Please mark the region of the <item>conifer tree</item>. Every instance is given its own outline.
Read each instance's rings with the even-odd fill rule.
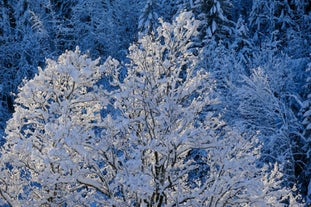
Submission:
[[[300,178],[302,183],[302,189],[301,187],[302,194],[304,194],[306,198],[306,201],[309,205],[311,202],[311,182],[310,178],[311,172],[311,165],[310,158],[311,152],[310,148],[311,124],[311,99],[310,101],[311,96],[308,93],[310,90],[311,85],[310,84],[310,77],[306,78],[306,82],[305,86],[307,90],[307,92],[306,100],[304,100],[301,107],[300,112],[302,116],[302,123],[304,127],[304,129],[303,133],[305,138],[305,142],[303,146],[302,145],[302,149],[305,154],[305,164]],[[307,74],[310,75],[311,64],[309,63],[307,70]]]
[[[186,1],[185,7],[189,10],[193,11],[197,18],[202,21],[202,25],[200,29],[200,32],[203,37],[208,39],[213,38],[218,41],[220,40],[225,41],[230,38],[234,25],[232,14],[233,5],[231,0],[193,0],[195,1],[189,0],[191,1]]]
[[[138,20],[142,6],[144,1],[132,0],[113,1],[107,0],[102,1],[98,0],[94,1],[88,0],[78,2],[73,8],[73,15],[72,19],[77,44],[81,45],[81,49],[84,51],[89,50],[94,57],[101,56],[106,57],[111,56],[118,59],[124,59],[127,53],[127,49],[132,41],[137,40],[138,32]]]
[[[249,19],[250,28],[254,35],[254,40],[260,47],[267,43],[265,41],[273,40],[278,42],[278,47],[283,48],[288,48],[286,49],[292,52],[294,51],[290,49],[295,45],[288,46],[288,43],[296,39],[300,39],[299,34],[301,30],[297,21],[303,14],[303,12],[298,12],[300,7],[298,2],[294,1],[284,1],[280,0],[276,1],[266,1],[254,0],[252,10]]]
[[[147,34],[156,33],[159,26],[160,25],[159,18],[163,19],[164,21],[171,22],[174,16],[177,15],[176,13],[179,7],[179,3],[181,3],[177,0],[147,0],[141,14],[139,18],[138,29],[140,36],[146,35]]]

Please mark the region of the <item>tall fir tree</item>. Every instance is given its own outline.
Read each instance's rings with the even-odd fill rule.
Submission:
[[[232,13],[233,5],[231,0],[196,0],[194,1],[189,1],[188,5],[190,10],[192,10],[196,15],[198,19],[202,21],[202,25],[200,29],[201,34],[204,39],[209,39],[213,38],[217,41],[221,41],[225,42],[229,39],[233,32],[234,24]]]

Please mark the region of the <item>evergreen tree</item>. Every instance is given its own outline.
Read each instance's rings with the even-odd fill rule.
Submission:
[[[156,31],[156,29],[159,25],[158,19],[159,19],[158,11],[160,10],[161,6],[159,2],[160,1],[151,0],[147,0],[145,7],[139,19],[138,30],[139,30],[141,34],[151,34],[151,33]]]
[[[178,8],[178,0],[147,0],[145,4],[145,6],[139,18],[138,31],[139,31],[141,35],[151,34],[152,33],[156,33],[159,26],[160,25],[159,18],[163,19],[164,21],[171,22],[173,18],[174,15],[176,15]]]
[[[305,85],[307,92],[306,100],[302,103],[301,107],[302,123],[304,127],[304,131],[303,132],[305,139],[305,141],[304,146],[301,147],[303,152],[305,153],[305,160],[303,170],[301,173],[300,180],[302,184],[301,189],[302,193],[306,198],[307,203],[310,204],[311,202],[311,166],[310,157],[311,153],[310,146],[311,142],[310,141],[310,132],[311,126],[310,122],[311,118],[311,112],[310,107],[311,109],[310,92],[309,94],[310,88],[310,73],[311,65],[310,62],[306,71],[309,76],[306,80],[306,85]]]
[[[112,56],[119,59],[124,59],[127,53],[127,49],[132,41],[137,40],[138,30],[138,22],[139,12],[141,9],[143,1],[132,0],[128,1],[112,1],[108,0],[102,1],[93,1],[90,0],[86,1],[80,1],[73,9],[74,11],[72,20],[74,27],[75,36],[77,40],[77,44],[81,45],[81,50],[91,50],[92,56],[96,56],[100,55],[105,57]]]
[[[288,39],[286,46],[286,51],[294,57],[297,58],[301,58],[308,57],[311,51],[310,47],[311,37],[311,2],[306,0],[299,1],[297,0],[293,0],[295,1],[291,1],[291,7],[294,12],[294,16],[293,18],[295,22],[296,23],[294,28],[290,28],[287,35]]]
[[[215,38],[216,42],[220,40],[225,42],[229,39],[232,33],[232,29],[234,28],[234,24],[232,14],[233,5],[231,0],[193,0],[195,1],[190,0],[185,3],[183,7],[194,12],[198,19],[202,21],[202,25],[200,29],[201,36],[205,39]]]
[[[0,59],[1,59],[0,64],[1,71],[0,72],[0,81],[2,88],[0,98],[2,115],[0,119],[0,131],[3,130],[5,122],[13,111],[13,93],[16,93],[18,86],[24,78],[32,77],[37,70],[37,66],[42,64],[45,56],[49,56],[43,45],[47,37],[39,19],[32,10],[30,3],[26,0],[22,1],[0,1]]]
[[[301,35],[304,36],[304,34],[300,34],[302,27],[306,27],[298,23],[302,19],[304,19],[305,13],[302,8],[305,2],[291,1],[285,1],[281,0],[275,1],[266,1],[254,0],[253,7],[249,19],[250,28],[254,34],[254,41],[260,46],[264,45],[267,40],[274,40],[278,42],[278,47],[288,49],[286,50],[295,53],[293,47],[297,49],[297,43],[293,45],[293,41],[303,43],[301,40]]]
[[[248,66],[251,64],[251,59],[253,55],[252,53],[254,52],[254,47],[251,40],[250,39],[250,34],[249,29],[242,16],[240,16],[237,21],[236,26],[233,31],[233,37],[232,44],[228,47],[231,49],[235,50],[237,55],[243,65]]]

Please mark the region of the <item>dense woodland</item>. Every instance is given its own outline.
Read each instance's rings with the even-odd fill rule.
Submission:
[[[1,138],[0,183],[0,206],[214,206],[307,206],[311,204],[311,37],[311,2],[307,0],[65,0],[0,0],[0,134]]]

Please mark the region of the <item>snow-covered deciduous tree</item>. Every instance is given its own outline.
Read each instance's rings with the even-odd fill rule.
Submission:
[[[262,160],[265,162],[276,162],[281,164],[284,166],[280,169],[284,174],[284,184],[289,186],[296,183],[298,187],[301,182],[299,179],[304,163],[303,153],[300,147],[304,146],[304,139],[300,131],[301,129],[299,122],[292,109],[285,100],[292,98],[289,94],[285,94],[281,91],[275,90],[278,88],[273,88],[274,84],[271,83],[275,80],[279,80],[277,76],[271,77],[271,80],[262,68],[258,68],[252,71],[251,77],[244,76],[241,84],[234,96],[238,99],[238,104],[239,106],[237,112],[238,118],[245,127],[246,131],[252,132],[255,131],[259,132],[258,137],[263,142],[262,155]]]
[[[74,52],[66,52],[56,61],[48,60],[45,70],[39,70],[39,74],[20,88],[13,117],[8,122],[6,130],[6,143],[1,151],[0,196],[12,206],[51,206],[76,203],[83,203],[85,189],[77,182],[77,178],[97,160],[96,154],[93,150],[99,140],[94,131],[100,123],[101,96],[100,89],[95,83],[102,77],[102,67],[98,66],[98,60],[93,61],[84,55],[81,55],[78,49]]]
[[[217,110],[223,114],[227,114],[223,117],[228,121],[233,121],[232,117],[225,112],[230,112],[230,104],[232,107],[234,115],[235,113],[236,106],[234,106],[232,98],[234,99],[233,91],[236,85],[238,85],[240,80],[241,75],[249,74],[248,65],[248,61],[245,56],[238,51],[234,48],[228,48],[223,44],[215,41],[210,41],[209,44],[204,47],[203,57],[201,63],[205,70],[209,71],[211,76],[215,81],[216,88],[215,89],[219,95],[220,103]],[[233,47],[236,45],[231,45]]]
[[[103,138],[107,143],[102,150],[102,156],[106,158],[105,175],[107,179],[109,196],[103,203],[109,206],[186,206],[267,205],[281,205],[281,200],[287,199],[290,193],[281,187],[281,175],[276,167],[269,176],[265,169],[256,167],[256,161],[260,155],[260,149],[255,137],[244,137],[237,131],[229,127],[212,113],[204,110],[206,106],[214,105],[213,83],[206,72],[196,67],[198,63],[198,57],[192,48],[191,37],[196,34],[199,22],[192,19],[191,13],[186,12],[180,14],[172,24],[162,22],[156,36],[151,35],[143,37],[138,44],[131,46],[129,57],[132,63],[128,65],[128,75],[122,83],[114,82],[120,87],[120,91],[114,93],[114,105],[119,115],[105,117],[107,127],[103,131]],[[205,178],[189,181],[192,172],[201,166],[192,164],[196,162],[187,157],[196,149],[202,149],[206,155],[201,157],[201,162],[205,162],[206,171]],[[116,66],[112,64],[112,72]],[[272,185],[277,187],[272,191]]]

